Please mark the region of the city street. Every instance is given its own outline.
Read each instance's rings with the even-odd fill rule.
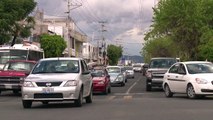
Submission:
[[[128,79],[128,81],[124,87],[114,86],[112,88],[112,93],[108,94],[109,95],[95,94],[93,97],[93,104],[86,104],[84,103],[82,107],[76,107],[70,102],[62,102],[52,103],[45,105],[39,102],[34,102],[31,109],[23,109],[20,95],[13,95],[12,92],[2,92],[0,99],[0,119],[3,120],[69,120],[120,120],[182,120],[208,120],[212,119],[211,115],[213,112],[213,97],[208,97],[204,99],[198,99],[192,100],[187,98],[186,95],[176,95],[172,98],[166,98],[163,93],[162,89],[156,89],[151,92],[145,92],[145,77],[143,77],[141,73],[136,73],[134,79]]]

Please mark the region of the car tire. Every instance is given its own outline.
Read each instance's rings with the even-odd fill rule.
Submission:
[[[1,94],[1,89],[0,91],[0,96]]]
[[[165,83],[164,92],[166,97],[173,97],[173,93],[171,92],[170,87],[166,84]]]
[[[24,108],[31,108],[32,104],[32,101],[28,100],[22,100],[22,104]]]
[[[104,95],[107,95],[108,93],[108,88],[106,87],[104,91]]]
[[[148,83],[149,80],[147,78],[146,83],[146,91],[151,91],[152,90],[152,86],[149,84]]]
[[[90,95],[85,98],[87,104],[88,103],[92,103],[93,96],[92,87],[89,94]]]
[[[121,85],[121,87],[125,86],[125,82],[122,82]]]
[[[197,98],[197,96],[195,92],[194,87],[190,84],[188,85],[187,86],[186,92],[188,97],[188,98],[193,99]]]
[[[81,92],[80,90],[78,99],[74,101],[74,103],[77,107],[81,107],[83,103],[83,90],[81,88]]]
[[[111,86],[109,86],[108,91],[108,93],[111,93]]]
[[[127,77],[125,80],[125,83],[127,83]]]

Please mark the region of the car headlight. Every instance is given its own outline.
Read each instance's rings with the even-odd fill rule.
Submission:
[[[116,78],[116,81],[123,81],[123,77],[124,76],[120,75]]]
[[[28,81],[24,81],[23,86],[24,87],[36,87],[31,83],[33,82]]]
[[[207,80],[200,78],[196,78],[195,81],[199,84],[207,84],[209,82]]]
[[[147,70],[146,76],[149,78],[153,77],[152,76],[152,72],[148,72]]]
[[[66,82],[64,86],[64,87],[77,86],[77,81],[75,80],[70,80]]]

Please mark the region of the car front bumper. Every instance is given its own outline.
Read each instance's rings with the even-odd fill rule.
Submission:
[[[77,90],[77,87],[22,87],[22,99],[24,100],[41,101],[59,101],[74,100],[78,99],[79,94],[80,90]]]

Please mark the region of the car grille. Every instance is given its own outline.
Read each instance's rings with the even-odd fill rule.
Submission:
[[[20,77],[0,77],[0,83],[4,83],[7,84],[8,83],[9,84],[20,83]]]
[[[40,87],[46,87],[47,85],[45,84],[49,83],[52,84],[48,87],[56,86],[60,86],[62,82],[36,82],[37,86]]]
[[[36,93],[35,95],[34,93],[34,98],[63,98],[63,94],[61,93],[50,93],[46,94],[42,93]]]

